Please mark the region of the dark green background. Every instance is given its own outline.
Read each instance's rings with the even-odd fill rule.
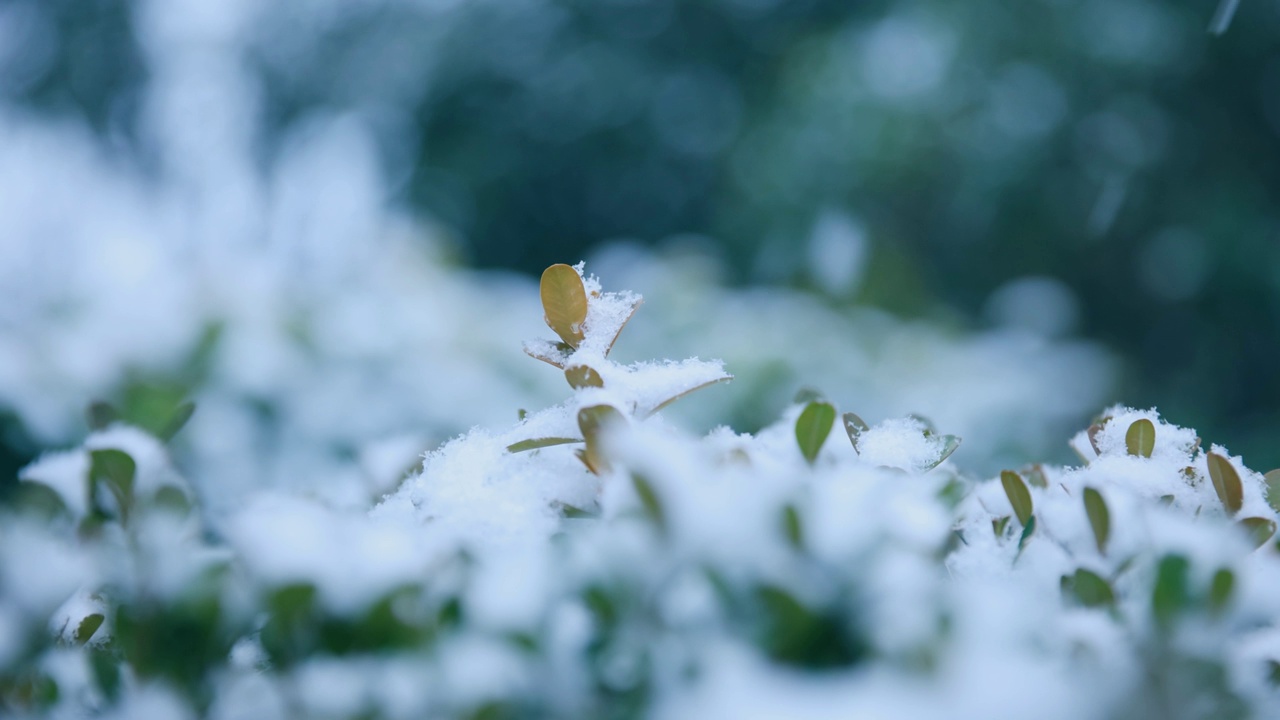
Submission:
[[[961,317],[979,328],[990,292],[1020,275],[1049,275],[1072,287],[1082,308],[1078,333],[1117,350],[1126,363],[1115,401],[1160,408],[1169,419],[1227,445],[1260,471],[1280,466],[1280,333],[1280,4],[1245,0],[1225,35],[1206,32],[1216,1],[1062,0],[878,1],[561,0],[543,3],[461,3],[444,17],[393,7],[350,10],[341,23],[308,32],[282,8],[271,12],[245,57],[262,78],[267,128],[260,152],[268,160],[283,135],[316,110],[371,110],[398,203],[445,224],[470,264],[535,272],[552,262],[581,259],[600,241],[623,237],[656,244],[691,234],[707,237],[735,282],[810,285],[803,249],[817,215],[840,209],[861,221],[873,246],[867,282],[835,303],[871,303],[908,315]],[[9,100],[52,117],[82,116],[110,143],[146,163],[149,145],[137,121],[139,92],[148,81],[128,2],[49,0],[58,43],[47,69],[8,88]],[[936,31],[950,48],[942,79],[904,103],[868,92],[864,59],[870,39],[886,20]],[[1047,98],[1058,109],[1052,129],[1029,140],[1002,136],[989,120],[995,93],[1036,110],[1047,97],[1012,81],[1028,71],[1059,88]],[[1142,273],[1201,276],[1182,295],[1154,292]],[[32,451],[13,419],[2,422],[14,464]],[[693,148],[668,141],[670,122],[716,140]],[[1099,219],[1099,199],[1121,187],[1124,195],[1110,216]]]

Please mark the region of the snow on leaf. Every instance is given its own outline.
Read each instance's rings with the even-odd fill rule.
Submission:
[[[1240,522],[1241,526],[1247,530],[1255,548],[1261,547],[1276,534],[1277,524],[1275,520],[1269,518],[1257,517],[1244,518]]]

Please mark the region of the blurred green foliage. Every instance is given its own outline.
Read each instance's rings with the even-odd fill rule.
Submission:
[[[1129,367],[1116,400],[1152,406],[1242,452],[1256,467],[1280,466],[1280,377],[1273,364],[1280,345],[1280,75],[1280,6],[1244,1],[1225,35],[1208,33],[1216,0],[1174,4],[1148,0],[912,1],[778,0],[542,0],[522,3],[472,2],[430,11],[405,3],[376,3],[325,14],[286,2],[268,9],[248,61],[261,71],[267,147],[314,111],[357,110],[377,129],[397,197],[453,230],[473,263],[536,272],[558,259],[582,257],[599,241],[623,236],[653,243],[693,235],[711,238],[735,280],[814,284],[806,245],[818,219],[831,211],[846,216],[871,244],[869,266],[847,291],[827,287],[837,300],[871,302],[900,312],[929,314],[941,308],[984,323],[992,293],[1013,279],[1033,274],[1055,278],[1073,291],[1079,307],[1075,329],[1124,353]],[[79,111],[112,138],[139,138],[130,100],[145,81],[127,4],[62,0],[51,4],[57,60],[16,91],[22,102],[57,112]]]

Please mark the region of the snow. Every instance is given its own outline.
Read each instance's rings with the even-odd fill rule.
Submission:
[[[858,450],[865,462],[912,471],[921,468],[929,467],[939,459],[943,446],[940,438],[926,436],[927,426],[917,418],[891,419],[860,433],[858,440]]]
[[[0,516],[0,672],[36,670],[59,683],[53,717],[205,717],[179,689],[126,671],[118,704],[97,690],[85,649],[68,644],[67,632],[89,612],[129,602],[174,609],[191,600],[217,600],[235,649],[210,671],[211,718],[383,715],[395,718],[466,716],[484,702],[510,700],[558,718],[609,710],[610,693],[645,688],[647,717],[1115,718],[1144,693],[1151,651],[1223,665],[1230,686],[1264,718],[1280,708],[1268,662],[1280,660],[1280,568],[1273,540],[1255,550],[1238,518],[1275,519],[1263,479],[1240,458],[1147,410],[1113,406],[1096,436],[1076,435],[1080,467],[1042,467],[1047,486],[1030,485],[1037,527],[1021,548],[1016,518],[997,537],[991,522],[1013,513],[996,473],[1052,451],[1108,398],[1113,362],[1100,347],[1060,337],[1073,321],[1071,299],[1049,280],[1016,281],[991,303],[1001,327],[974,333],[866,308],[838,309],[798,290],[728,288],[719,264],[696,254],[608,245],[588,260],[616,292],[578,265],[589,299],[584,341],[569,355],[544,338],[525,344],[532,355],[597,371],[605,387],[571,390],[560,370],[521,355],[517,339],[542,334],[536,284],[527,279],[454,267],[444,232],[395,210],[367,116],[319,114],[289,132],[278,156],[261,156],[257,82],[242,61],[258,11],[254,3],[141,3],[141,50],[154,76],[139,97],[155,164],[145,174],[102,147],[87,128],[0,110],[0,206],[8,239],[0,245],[0,401],[48,451],[20,475],[60,494],[73,522]],[[314,585],[323,619],[357,622],[392,591],[417,588],[430,611],[456,600],[460,618],[411,650],[310,654],[295,666],[274,666],[260,639],[270,594],[296,583]],[[867,646],[856,662],[813,671],[769,654],[757,590],[778,587]],[[171,447],[122,422],[84,437],[82,408],[93,398],[122,399],[139,377],[190,377],[198,411]],[[74,528],[86,514],[90,452],[118,448],[136,460],[140,507],[126,526],[110,519],[97,536]],[[806,249],[813,278],[833,293],[853,291],[864,272],[864,239],[854,219],[826,216]],[[792,396],[800,385],[817,387],[839,407],[878,421],[852,447],[837,424],[813,466],[796,447]],[[613,469],[593,475],[575,455],[582,442],[511,453],[521,440],[582,437],[577,412],[598,403],[616,407],[627,423],[598,440]],[[1191,603],[1165,632],[1150,611],[1157,564],[1171,553],[1188,558]],[[1083,568],[1108,580],[1116,607],[1091,609],[1062,596],[1061,579]],[[1207,452],[1227,457],[1242,479],[1244,508],[1229,518],[1209,479]],[[892,17],[875,31],[882,62],[892,35],[946,54],[945,34]],[[1084,488],[1097,489],[1110,511],[1111,537],[1101,553],[1082,503]],[[1216,615],[1204,607],[1209,579],[1222,568],[1235,573],[1235,593]],[[1129,455],[1124,434],[1140,418],[1157,430],[1151,458]],[[178,487],[197,505],[189,516],[150,504],[161,487]],[[1024,313],[1018,298],[1053,298],[1053,313]],[[965,438],[962,448],[939,468],[944,432]],[[956,508],[938,496],[953,481],[969,491]],[[93,643],[110,640],[110,618]]]

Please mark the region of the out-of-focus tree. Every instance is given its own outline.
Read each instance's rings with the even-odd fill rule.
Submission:
[[[1280,10],[1273,4],[1243,2],[1224,35],[1209,33],[1215,1],[1173,4],[1149,0],[914,1],[774,0],[481,0],[425,3],[390,0],[376,3],[300,2],[264,5],[246,61],[260,72],[265,156],[275,152],[273,141],[317,112],[351,111],[379,130],[384,169],[399,199],[450,228],[472,262],[530,270],[584,254],[599,240],[626,236],[652,242],[689,234],[712,238],[737,280],[810,284],[841,302],[870,302],[910,314],[946,308],[980,322],[1017,322],[1020,309],[1042,305],[1041,330],[1101,338],[1130,358],[1120,401],[1159,405],[1167,415],[1240,449],[1258,466],[1280,465],[1280,382],[1272,360],[1280,350],[1280,87]],[[130,4],[62,1],[12,4],[6,12],[32,49],[4,60],[6,95],[46,112],[82,112],[109,138],[146,154],[146,139],[131,122],[130,93],[147,79],[133,49]],[[865,258],[859,272],[824,274],[822,247],[835,233],[846,263]]]

